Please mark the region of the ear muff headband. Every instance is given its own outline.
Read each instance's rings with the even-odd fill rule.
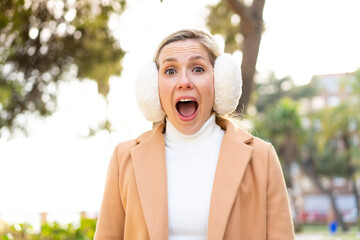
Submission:
[[[230,113],[235,110],[242,92],[242,84],[240,67],[232,57],[230,54],[222,54],[215,59],[214,72],[214,87],[215,91],[214,100],[214,105],[213,107],[214,111],[221,115]],[[145,65],[138,74],[135,86],[135,93],[139,108],[147,120],[154,122],[162,121],[166,115],[161,106],[158,88],[158,71],[155,63],[152,62]]]

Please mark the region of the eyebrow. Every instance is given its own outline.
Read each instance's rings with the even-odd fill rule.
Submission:
[[[166,62],[176,62],[177,60],[176,58],[171,57],[164,59],[165,60],[161,63],[164,64]],[[202,60],[206,61],[206,60],[203,56],[199,55],[197,55],[195,56],[190,57],[190,60],[204,59]]]
[[[189,59],[192,60],[202,59],[206,61],[206,60],[203,56],[199,55],[195,56],[194,56]]]
[[[161,63],[164,64],[166,62],[173,62],[177,61],[176,58],[174,58],[170,57],[170,58],[163,59],[165,60]]]

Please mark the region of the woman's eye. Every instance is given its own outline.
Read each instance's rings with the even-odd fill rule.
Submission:
[[[193,70],[194,72],[199,73],[206,71],[203,69],[205,68],[199,67],[195,67]]]
[[[164,72],[168,75],[174,75],[176,73],[175,69],[168,69]]]

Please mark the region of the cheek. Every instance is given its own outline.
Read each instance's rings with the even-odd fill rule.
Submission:
[[[160,79],[159,80],[158,85],[160,101],[163,108],[165,110],[166,107],[170,104],[171,104],[170,93],[170,88],[169,84],[165,83],[167,82]]]
[[[210,86],[208,89],[208,100],[207,98],[208,104],[210,104],[212,108],[214,101],[214,86]]]
[[[212,80],[209,80],[203,87],[203,95],[205,95],[205,99],[206,105],[213,107],[214,98],[215,88],[214,90],[214,85]]]
[[[203,91],[207,98],[213,98],[214,96],[215,91],[214,88],[214,84],[212,78],[211,79],[211,80],[206,81],[202,87]]]
[[[159,77],[158,84],[158,88],[160,96],[161,99],[162,97],[164,92],[166,92],[166,85],[164,81],[160,78]]]

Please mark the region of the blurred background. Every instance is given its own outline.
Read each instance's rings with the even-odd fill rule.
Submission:
[[[245,114],[245,121],[251,126],[253,134],[271,142],[275,147],[281,161],[288,189],[298,239],[360,239],[359,229],[360,149],[359,145],[360,127],[360,19],[358,0],[279,0],[273,1],[253,0],[72,0],[1,0],[0,5],[0,239],[92,239],[102,196],[107,166],[113,149],[117,143],[137,136],[151,127],[138,110],[134,94],[134,82],[140,67],[151,60],[158,44],[167,35],[183,28],[198,28],[212,33],[225,52],[231,53],[241,66],[244,84],[238,111]]]

